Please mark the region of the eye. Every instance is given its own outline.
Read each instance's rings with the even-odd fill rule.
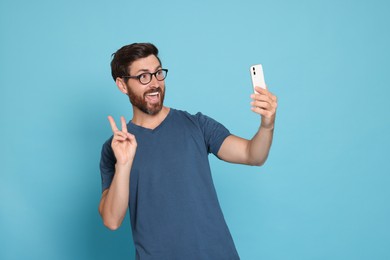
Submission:
[[[148,73],[144,73],[140,75],[139,74],[139,79],[142,80],[148,79],[149,78],[149,74]]]

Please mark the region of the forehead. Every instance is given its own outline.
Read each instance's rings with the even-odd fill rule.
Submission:
[[[143,71],[154,72],[157,68],[161,66],[160,62],[159,61],[155,55],[150,55],[144,58],[141,58],[133,62],[130,66],[130,74],[135,74],[141,71]]]

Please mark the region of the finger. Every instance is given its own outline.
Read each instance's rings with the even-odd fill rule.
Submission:
[[[269,93],[269,95],[261,95],[263,94],[255,95],[254,95],[250,97],[254,100],[251,102],[261,101],[270,103],[272,107],[273,106],[276,107],[277,105],[277,97]]]
[[[271,117],[275,114],[274,113],[273,111],[268,111],[270,110],[263,109],[259,107],[252,107],[251,110],[256,113],[261,115],[262,116],[266,118],[273,118]]]
[[[127,137],[125,137],[117,135],[118,136],[114,136],[113,141],[120,141],[120,142],[128,140],[127,139]]]
[[[267,96],[263,94],[251,94],[251,99],[256,100],[258,100],[266,98]]]
[[[262,94],[255,94],[250,97],[254,100],[252,101],[259,101],[272,102],[272,100],[269,96]]]
[[[271,93],[268,89],[264,89],[262,88],[256,87],[256,91],[260,94],[266,95],[268,96],[275,101],[277,100],[277,97]]]
[[[130,133],[126,133],[126,136],[130,139],[135,139],[135,136],[134,135]]]
[[[266,89],[256,86],[255,89],[259,94],[266,94],[270,92]]]
[[[251,107],[251,110],[256,113],[262,115],[264,114],[265,110],[259,107]]]
[[[108,116],[108,119],[110,123],[112,130],[115,134],[116,131],[118,131],[118,129],[112,116]]]
[[[111,144],[112,142],[112,144],[120,142],[119,143],[126,141],[127,137],[126,136],[118,135],[120,134],[115,134],[113,137]]]
[[[128,138],[131,142],[132,143],[136,145],[137,144],[135,136],[129,133],[127,133],[127,140]]]
[[[127,133],[127,125],[124,117],[122,115],[121,117],[122,131],[122,132]]]
[[[249,103],[254,106],[264,106],[261,104],[263,104],[268,107],[275,107],[276,109],[277,104],[278,103],[274,101],[269,97],[267,97],[263,95],[262,97],[258,97],[258,99],[254,99]]]
[[[257,93],[252,93],[251,96],[270,96],[268,97],[272,96],[272,93],[265,89],[260,88],[256,89],[258,90]]]
[[[258,107],[264,109],[268,109],[268,110],[272,108],[271,104],[267,102],[259,101],[254,101],[256,102],[252,102],[250,103],[252,107]]]
[[[127,137],[126,133],[121,132],[121,131],[118,130],[114,133],[113,138],[116,140],[125,140]]]

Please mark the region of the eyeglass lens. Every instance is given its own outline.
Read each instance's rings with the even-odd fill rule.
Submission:
[[[146,84],[150,82],[152,79],[152,75],[155,75],[156,79],[160,81],[164,80],[166,76],[166,71],[162,70],[160,70],[154,73],[144,73],[139,76],[139,79],[142,84]]]

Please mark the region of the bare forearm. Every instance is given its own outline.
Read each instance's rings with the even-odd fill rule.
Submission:
[[[248,154],[249,164],[251,165],[255,165],[260,166],[264,164],[269,154],[270,149],[272,144],[274,128],[266,128],[261,126],[258,131],[255,135],[250,141],[248,147]]]
[[[128,207],[129,193],[130,175],[131,165],[118,165],[117,163],[114,177],[110,187],[107,193],[103,198],[99,209],[105,225],[109,228],[113,230],[117,229],[121,224],[125,216]]]

